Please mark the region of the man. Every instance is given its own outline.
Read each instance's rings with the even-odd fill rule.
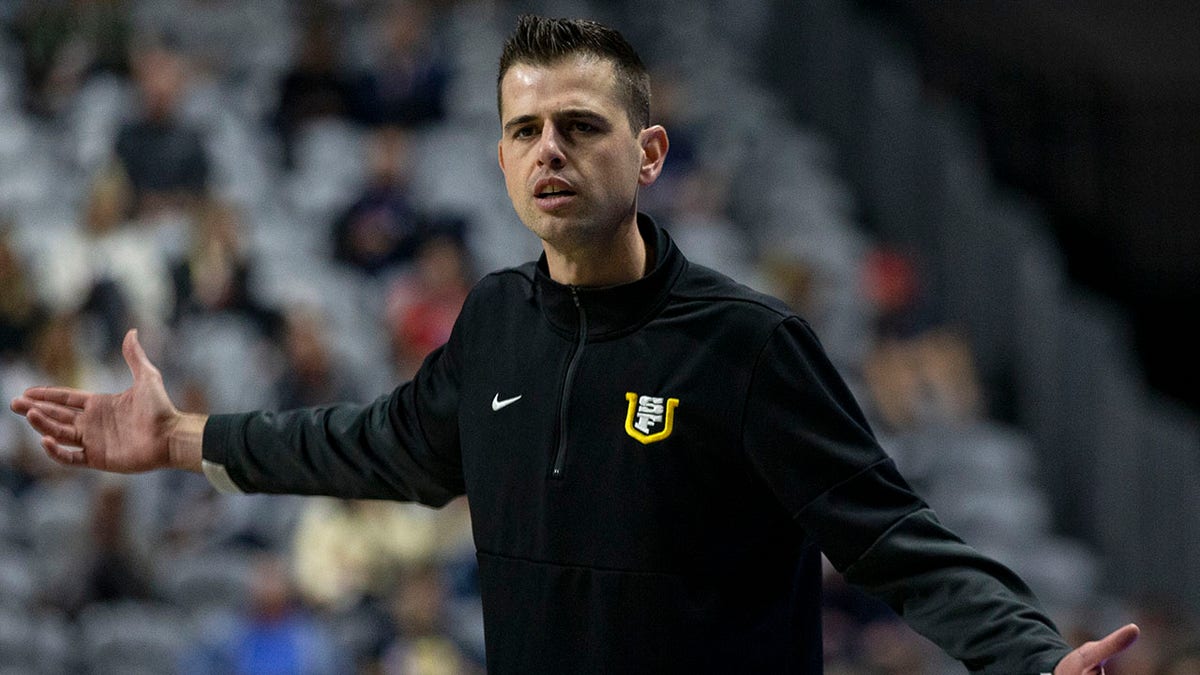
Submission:
[[[165,466],[200,471],[224,489],[415,500],[437,506],[464,492],[469,495],[482,586],[489,671],[501,673],[821,672],[819,552],[823,551],[848,579],[885,600],[910,623],[977,673],[1100,673],[1104,661],[1137,638],[1132,625],[1071,652],[1015,574],[969,548],[945,529],[896,472],[806,324],[781,304],[687,261],[662,229],[637,212],[637,189],[655,182],[669,148],[666,131],[649,123],[649,81],[635,52],[616,32],[593,23],[524,17],[503,50],[497,86],[502,130],[498,157],[515,210],[545,246],[541,261],[489,275],[472,290],[448,343],[428,358],[413,380],[368,406],[208,417],[179,413],[131,331],[124,346],[135,384],[118,396],[36,387],[12,403],[41,434],[47,454],[61,462],[115,471],[141,471]]]

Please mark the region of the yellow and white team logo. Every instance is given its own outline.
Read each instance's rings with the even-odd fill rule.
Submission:
[[[674,412],[680,400],[674,398],[664,399],[663,397],[643,396],[631,392],[626,394],[628,409],[625,425],[625,429],[629,436],[644,444],[648,444],[665,439],[672,433],[674,421]]]

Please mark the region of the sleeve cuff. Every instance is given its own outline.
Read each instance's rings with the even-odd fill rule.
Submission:
[[[223,465],[204,459],[202,462],[202,469],[204,474],[212,486],[219,492],[223,494],[245,494],[233,481],[230,477],[226,469]]]
[[[228,464],[229,449],[236,437],[237,432],[242,428],[242,423],[247,415],[212,415],[208,419],[203,432],[201,469],[211,485],[218,491],[224,494],[246,494],[246,490],[242,489],[231,477],[227,468]]]

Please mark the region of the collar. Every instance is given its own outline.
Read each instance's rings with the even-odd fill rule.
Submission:
[[[544,252],[537,263],[534,284],[536,297],[544,314],[553,327],[565,334],[573,336],[578,333],[581,314],[586,315],[588,340],[614,336],[640,327],[664,304],[673,285],[686,264],[686,260],[669,236],[647,215],[638,213],[638,229],[644,241],[655,241],[655,263],[653,269],[640,279],[628,283],[602,287],[588,287],[563,285],[550,278]]]

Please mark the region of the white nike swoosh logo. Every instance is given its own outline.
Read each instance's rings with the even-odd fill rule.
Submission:
[[[499,398],[499,394],[497,393],[494,398],[491,405],[493,411],[497,411],[517,401],[522,398],[522,394],[511,398],[500,400]]]

